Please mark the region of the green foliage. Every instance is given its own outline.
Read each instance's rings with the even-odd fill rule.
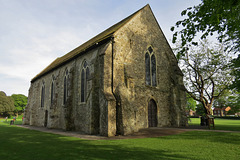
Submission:
[[[219,99],[215,100],[214,105],[215,108],[219,108],[228,107],[228,106],[231,107],[231,110],[226,113],[229,114],[234,114],[240,112],[240,94],[236,92],[235,93],[233,89],[233,91],[227,90]]]
[[[177,56],[184,55],[187,50],[188,52],[190,45],[199,45],[196,38],[199,34],[202,40],[210,36],[208,35],[212,36],[215,32],[217,35],[217,37],[220,43],[224,42],[224,46],[226,51],[235,53],[239,54],[240,50],[240,0],[203,0],[200,4],[196,6],[190,7],[182,11],[181,15],[186,17],[185,19],[180,21],[176,22],[176,27],[171,27],[171,31],[174,31],[172,42],[176,43],[178,39],[180,39],[182,47]],[[233,72],[232,73],[235,77],[234,83],[231,86],[231,88],[236,88],[240,92],[240,54],[238,57],[232,61],[232,68]],[[179,30],[175,29],[178,28]]]
[[[26,105],[27,105],[28,99],[25,95],[19,94],[14,94],[10,96],[14,99],[15,111],[20,112],[18,111],[23,111],[24,110]]]
[[[195,111],[197,103],[196,100],[194,100],[188,93],[187,96],[187,110],[190,111],[190,110]]]
[[[219,42],[225,42],[227,49],[231,50],[235,52],[239,52],[240,50],[240,0],[203,0],[199,5],[188,8],[182,11],[181,15],[188,17],[183,20],[176,22],[176,28],[180,27],[183,28],[179,31],[176,31],[173,36],[173,43],[175,43],[178,37],[181,37],[181,43],[183,47],[182,49],[182,53],[188,49],[188,45],[192,43],[197,35],[197,33],[201,33],[201,39],[204,39],[210,35],[212,36],[215,33],[217,33]],[[174,31],[176,29],[173,27],[171,27],[171,31]]]
[[[239,53],[238,57],[232,60],[232,75],[235,76],[235,79],[232,85],[231,84],[231,88],[234,88],[238,90],[239,93],[240,91],[240,55]]]
[[[231,108],[232,109],[228,111],[228,114],[234,114],[240,112],[240,94],[238,93],[239,94],[232,95],[228,97],[228,101],[227,106],[230,106]]]
[[[201,115],[202,116],[206,115],[206,113],[203,105],[202,104],[198,104],[196,107],[196,111],[197,115]],[[200,123],[199,122],[199,124],[200,124]]]
[[[229,98],[232,94],[233,93],[229,90],[225,90],[222,94],[220,98],[219,96],[219,98],[215,100],[213,106],[216,108],[220,108],[227,107],[228,106],[228,102]]]
[[[10,97],[6,95],[3,91],[0,91],[0,113],[4,113],[5,111],[5,113],[14,111],[15,107],[14,106],[14,100]]]

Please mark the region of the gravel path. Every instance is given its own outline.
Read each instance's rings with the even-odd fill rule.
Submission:
[[[232,131],[214,130],[210,130],[206,127],[196,126],[190,126],[186,128],[156,128],[158,127],[143,129],[139,130],[139,132],[134,133],[130,135],[125,136],[121,136],[107,137],[95,135],[87,135],[83,133],[79,132],[71,131],[65,131],[58,129],[49,129],[45,127],[39,127],[27,125],[16,125],[16,126],[29,129],[31,130],[35,130],[49,133],[75,137],[83,139],[92,140],[107,140],[124,139],[143,138],[157,137],[178,134],[188,131],[205,131],[224,132],[236,132],[240,133],[239,131]]]

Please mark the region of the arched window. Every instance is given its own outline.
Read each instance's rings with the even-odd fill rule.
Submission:
[[[68,94],[68,87],[69,79],[68,70],[66,70],[64,78],[64,91],[63,104],[65,105],[67,100]]]
[[[150,56],[148,52],[145,54],[145,66],[146,70],[145,68],[146,83],[147,85],[151,85],[151,75],[150,71],[151,73],[150,68]]]
[[[89,81],[90,73],[89,68],[87,62],[85,61],[83,65],[83,67],[81,71],[81,102],[86,102],[87,94],[87,89],[88,91],[87,84],[88,79]]]
[[[45,87],[44,82],[43,82],[41,90],[41,107],[44,107],[45,93]]]
[[[53,75],[51,86],[51,96],[50,101],[51,99],[51,106],[53,104],[54,94],[55,90],[54,92],[55,88],[54,83],[54,77]]]
[[[152,47],[149,47],[146,53],[145,54],[145,75],[146,85],[155,86],[157,86],[156,75],[156,59],[154,54],[153,51]]]

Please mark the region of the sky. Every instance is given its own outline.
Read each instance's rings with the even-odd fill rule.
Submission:
[[[159,24],[171,46],[171,41],[173,32],[170,31],[171,26],[174,26],[177,21],[183,19],[181,16],[181,11],[191,6],[199,4],[202,0],[0,0],[0,91],[4,91],[9,96],[13,94],[23,94],[28,96],[28,90],[30,86],[30,80],[34,77],[58,57],[62,56],[121,20],[148,4],[149,4]]]

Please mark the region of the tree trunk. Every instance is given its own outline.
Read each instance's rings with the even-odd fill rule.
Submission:
[[[212,104],[208,103],[209,104],[203,104],[205,109],[205,113],[208,115],[212,115],[212,109],[211,111]]]

